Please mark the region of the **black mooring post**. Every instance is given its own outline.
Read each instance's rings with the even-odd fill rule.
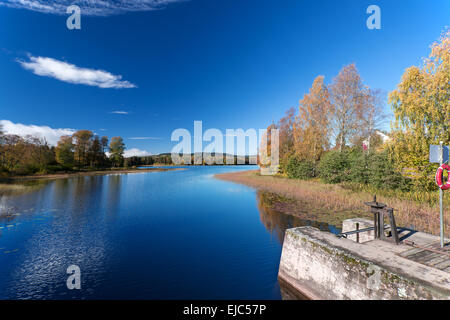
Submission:
[[[382,209],[386,207],[386,204],[380,203],[377,200],[376,195],[374,195],[373,200],[372,202],[365,202],[365,206],[366,205],[370,207],[370,212],[374,214],[374,226],[375,238],[381,238],[382,234],[384,231],[384,223],[381,221],[383,220],[380,213]]]
[[[395,242],[398,246],[399,243],[399,239],[397,229],[393,212],[394,212],[394,210],[393,208],[389,208],[388,207],[387,212],[389,216],[390,224],[391,228],[391,232]]]
[[[374,227],[362,229],[361,231],[359,228],[359,224],[356,225],[356,230],[351,231],[339,234],[338,237],[347,237],[348,235],[356,233],[357,235],[357,242],[359,242],[359,233],[368,231],[373,230],[375,234],[375,238],[386,240],[386,237],[384,232],[385,228],[384,221],[384,217],[385,215],[389,216],[389,222],[390,224],[392,237],[396,244],[399,244],[399,241],[397,229],[394,216],[394,208],[388,208],[386,204],[380,203],[377,200],[375,195],[372,202],[365,202],[365,206],[366,205],[370,207],[370,212],[374,214]]]
[[[382,240],[386,239],[385,238],[384,227],[384,213],[385,213],[383,209],[382,209],[380,210],[379,211],[379,215],[378,213],[379,219],[378,230],[379,234],[379,238]]]
[[[379,238],[378,229],[378,222],[379,216],[378,218],[378,213],[376,213],[378,212],[374,213],[374,236],[375,238]]]

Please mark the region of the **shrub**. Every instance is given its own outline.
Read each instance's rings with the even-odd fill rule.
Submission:
[[[382,152],[370,155],[369,170],[369,184],[376,188],[391,189],[400,189],[405,191],[410,190],[411,184],[411,180],[402,176],[401,173],[396,170],[392,162],[389,158],[387,152]]]
[[[349,176],[349,172],[350,166],[349,156],[347,152],[331,151],[325,153],[319,163],[319,175],[321,179],[325,182],[330,183],[338,183],[350,180]]]
[[[72,169],[72,167],[58,164],[54,165],[50,165],[46,166],[46,169],[47,173],[52,173],[64,171],[71,171]]]
[[[361,184],[368,184],[370,180],[370,172],[369,168],[371,157],[358,149],[350,152],[349,155],[349,165],[350,169],[348,177],[349,181]]]
[[[280,173],[288,175],[288,166],[290,161],[293,156],[294,155],[285,155],[281,156],[281,154],[279,160],[280,169]]]
[[[310,179],[316,176],[316,165],[311,161],[305,160],[301,160],[294,156],[291,156],[286,167],[286,172],[289,178],[303,179],[304,180]]]

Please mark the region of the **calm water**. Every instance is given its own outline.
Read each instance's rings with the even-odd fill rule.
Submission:
[[[182,171],[156,172],[120,175],[81,177],[51,181],[35,191],[17,196],[3,197],[0,201],[1,208],[8,208],[12,215],[0,218],[0,299],[242,299],[281,299],[277,276],[283,236],[286,228],[310,223],[263,208],[260,204],[260,195],[252,188],[212,178],[215,173],[253,169],[248,166],[219,167],[191,167]],[[66,268],[74,264],[80,266],[82,290],[68,290]],[[335,231],[332,226],[316,225],[321,228]]]

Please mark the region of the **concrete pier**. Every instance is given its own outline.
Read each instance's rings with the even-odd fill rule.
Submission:
[[[359,238],[360,243],[344,238],[338,238],[333,234],[310,227],[302,227],[287,230],[285,236],[279,270],[279,279],[304,296],[310,299],[439,299],[450,300],[450,260],[448,255],[435,253],[434,259],[439,258],[436,265],[411,258],[411,250],[419,250],[405,244],[398,245],[382,240],[375,240],[368,235]],[[418,245],[426,246],[440,240],[436,237],[419,232],[409,233],[400,236]],[[370,226],[370,220],[364,221],[347,221],[347,224],[360,223],[361,229]]]

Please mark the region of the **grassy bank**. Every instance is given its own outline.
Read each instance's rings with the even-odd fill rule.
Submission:
[[[395,192],[385,192],[381,190],[369,190],[359,189],[353,185],[325,184],[316,180],[310,180],[306,181],[275,176],[261,176],[258,171],[243,171],[216,175],[217,178],[243,184],[265,192],[273,193],[281,196],[274,205],[281,211],[295,215],[299,211],[310,211],[317,215],[324,214],[330,214],[335,215],[338,221],[350,216],[355,217],[371,217],[367,212],[367,207],[363,202],[372,200],[376,192],[378,201],[388,204],[395,209],[396,222],[399,226],[412,227],[417,230],[439,235],[439,218],[438,195],[436,190],[435,200],[430,192],[426,202],[419,197],[415,198],[414,194]],[[447,194],[445,205],[446,234],[450,229],[450,207]]]

